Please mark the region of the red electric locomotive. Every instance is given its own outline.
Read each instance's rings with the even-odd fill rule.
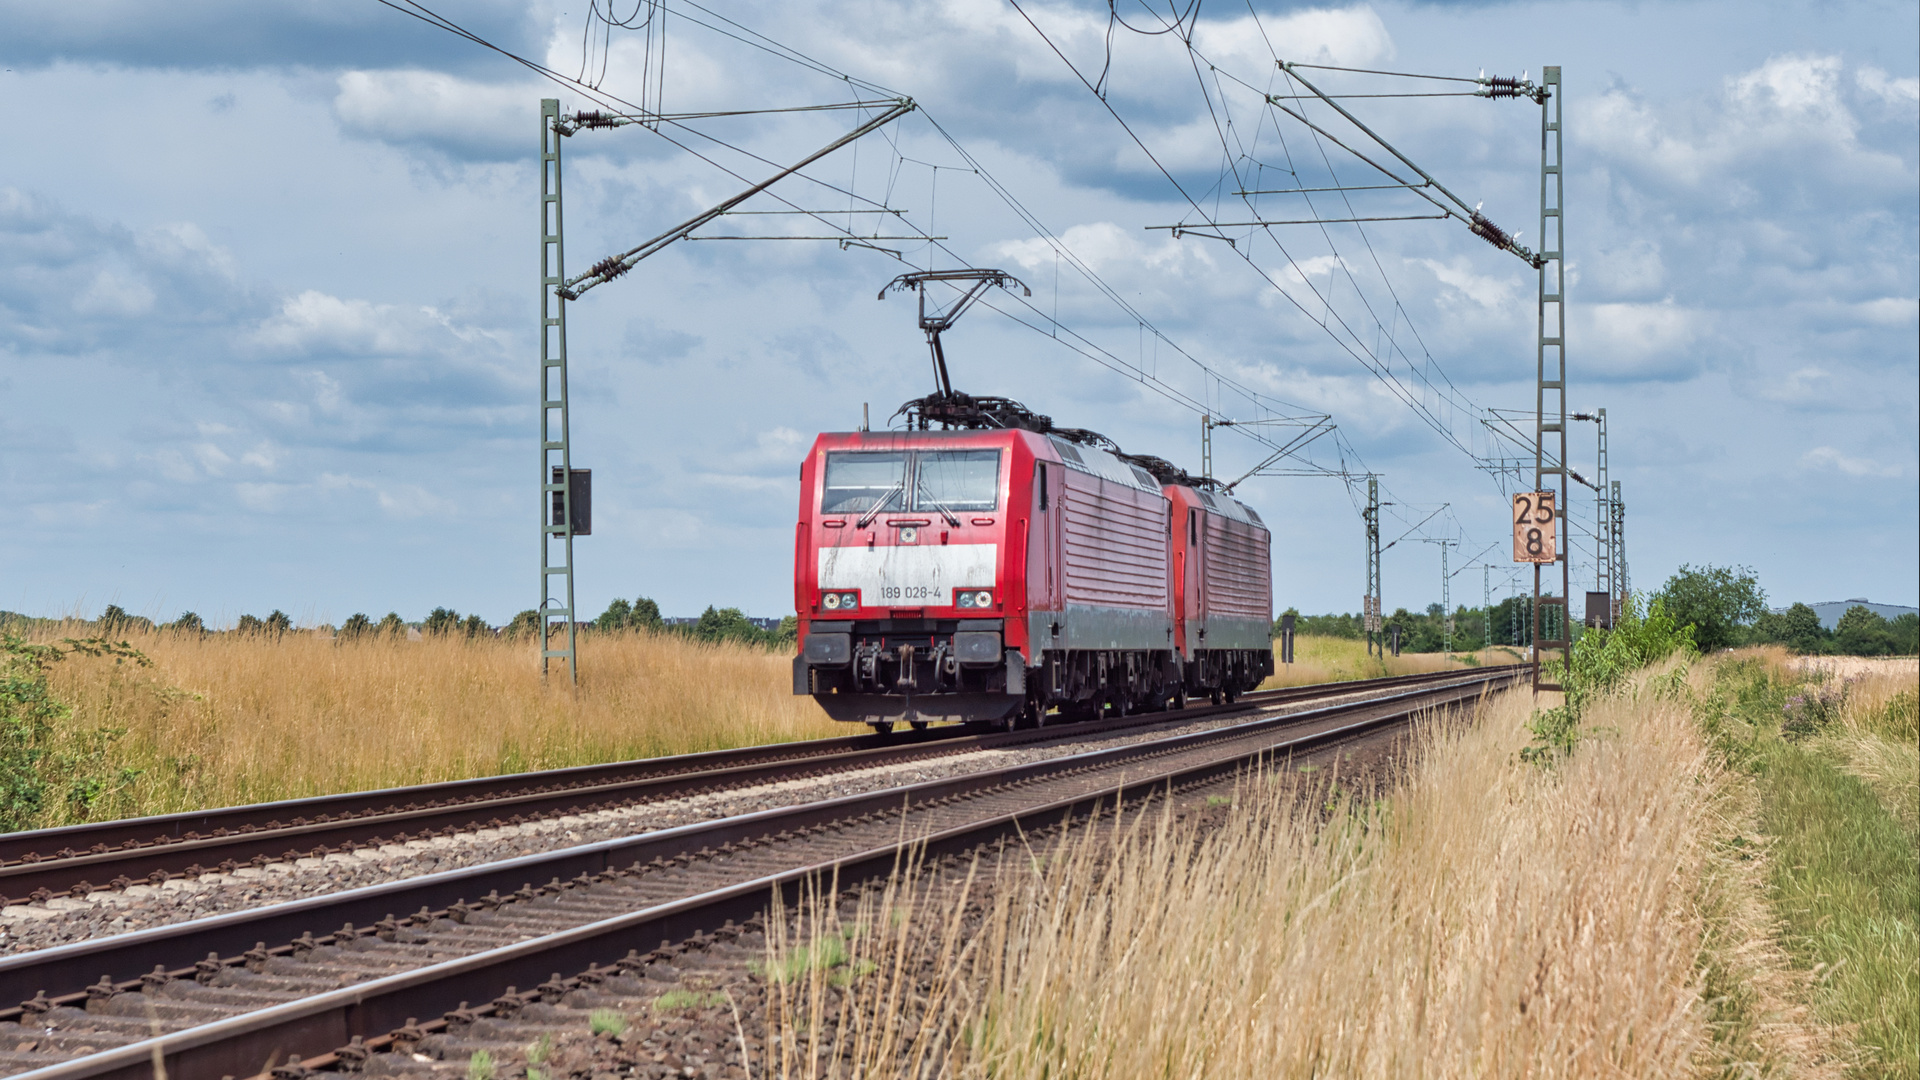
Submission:
[[[800,652],[794,661],[794,693],[812,695],[833,718],[889,730],[901,720],[921,729],[934,720],[1026,725],[1183,705],[1190,695],[1230,700],[1273,673],[1269,533],[1254,510],[1156,458],[1128,456],[1095,432],[1062,428],[1006,399],[973,397],[950,390],[938,344],[939,326],[929,328],[940,392],[906,405],[907,431],[822,433],[803,463],[794,581]]]

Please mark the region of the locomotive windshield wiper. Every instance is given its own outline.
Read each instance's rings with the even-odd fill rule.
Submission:
[[[924,495],[926,499],[942,516],[952,528],[959,528],[961,524],[957,516],[935,497],[923,482],[916,481],[916,496]]]
[[[885,493],[856,523],[856,529],[863,529],[867,527],[883,508],[905,489],[905,482],[904,478]]]

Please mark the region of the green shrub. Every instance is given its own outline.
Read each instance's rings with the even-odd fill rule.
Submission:
[[[1691,651],[1691,637],[1666,610],[1663,596],[1653,596],[1644,615],[1640,612],[1638,598],[1629,594],[1614,628],[1589,630],[1572,646],[1571,669],[1565,676],[1565,699],[1563,705],[1537,713],[1528,726],[1536,742],[1521,751],[1521,759],[1545,765],[1571,752],[1582,736],[1581,719],[1588,704],[1623,687],[1634,672],[1683,650]]]
[[[52,666],[76,654],[150,666],[151,660],[125,642],[113,642],[103,638],[65,639],[60,645],[33,644],[9,632],[0,637],[0,831],[16,831],[38,826],[38,819],[64,799],[75,816],[85,819],[88,810],[108,792],[131,782],[138,773],[113,767],[111,751],[124,729],[100,729],[81,732],[61,732],[58,723],[71,718],[71,710],[51,694],[48,679]]]
[[[1694,647],[1703,654],[1738,644],[1744,639],[1745,629],[1766,613],[1765,595],[1752,571],[1746,567],[1730,568],[1706,566],[1696,569],[1684,563],[1655,596],[1678,625],[1689,631]]]

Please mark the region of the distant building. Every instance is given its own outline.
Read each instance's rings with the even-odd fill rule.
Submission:
[[[1911,614],[1920,614],[1920,608],[1886,604],[1873,603],[1864,598],[1847,599],[1806,605],[1816,613],[1823,628],[1830,631],[1835,629],[1842,615],[1852,607],[1861,606],[1890,621],[1902,615]],[[1783,607],[1772,609],[1777,614],[1783,614],[1789,609]]]

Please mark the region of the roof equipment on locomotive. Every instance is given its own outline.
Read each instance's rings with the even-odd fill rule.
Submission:
[[[832,717],[889,731],[900,720],[921,729],[934,720],[1023,725],[1184,705],[1189,695],[1229,701],[1272,674],[1270,538],[1258,515],[1206,477],[1194,477],[1157,456],[1129,455],[1096,431],[1062,427],[1010,398],[968,395],[952,389],[939,336],[990,286],[1024,286],[1001,270],[969,269],[903,274],[880,292],[916,290],[933,362],[936,392],[901,405],[905,431],[822,433],[803,463],[794,581],[800,652],[793,661],[795,693],[812,695]],[[928,316],[925,289],[932,282],[972,282],[958,301]]]

